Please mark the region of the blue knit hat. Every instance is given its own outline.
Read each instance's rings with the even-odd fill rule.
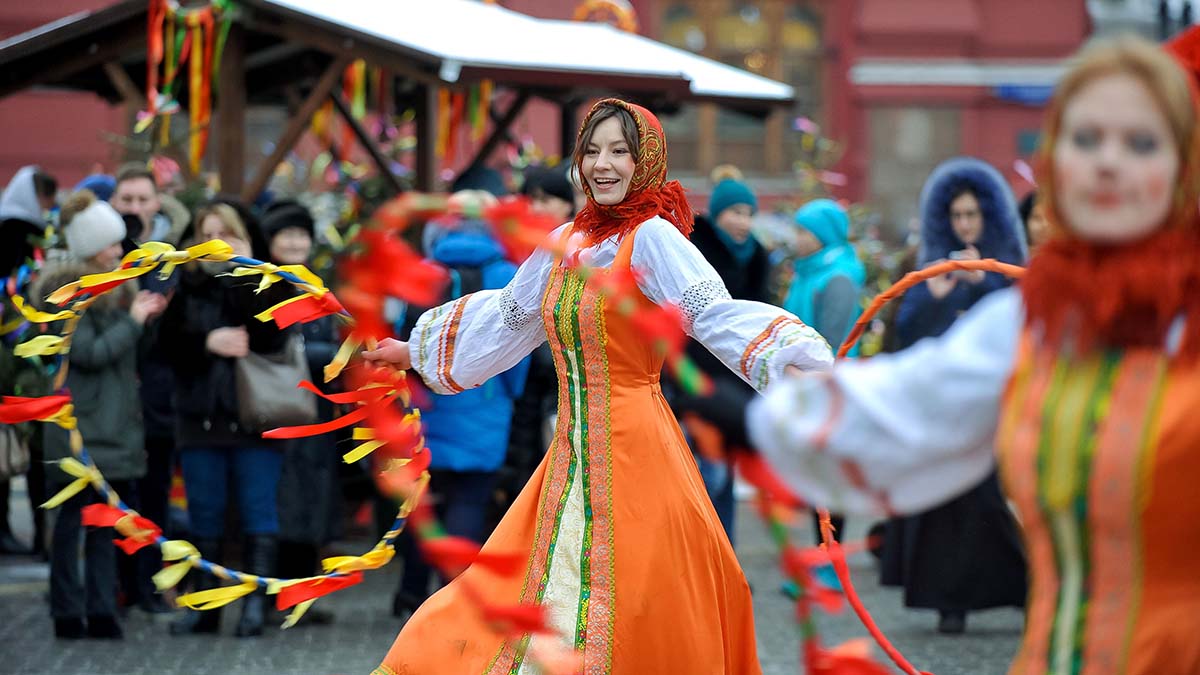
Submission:
[[[86,189],[90,190],[101,201],[109,201],[116,187],[116,182],[114,177],[106,174],[91,174],[78,183],[73,190],[75,191]]]
[[[715,221],[719,216],[721,212],[730,207],[739,204],[749,204],[753,213],[757,211],[758,205],[756,197],[745,183],[731,178],[726,178],[718,183],[713,189],[709,202],[709,217]]]

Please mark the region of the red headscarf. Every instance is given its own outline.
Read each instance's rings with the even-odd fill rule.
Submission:
[[[607,98],[595,104],[583,121],[577,141],[577,147],[583,142],[582,133],[597,112],[606,107],[617,107],[629,113],[635,121],[638,133],[638,148],[633,175],[625,198],[616,205],[602,205],[596,202],[583,172],[583,154],[578,152],[575,167],[588,202],[573,221],[575,229],[586,234],[590,242],[600,242],[614,235],[624,235],[641,223],[658,215],[672,223],[687,237],[692,231],[694,216],[679,181],[666,182],[667,168],[667,152],[665,135],[658,119],[643,107],[613,98]]]
[[[1050,344],[1058,344],[1070,336],[1077,348],[1116,347],[1162,347],[1173,322],[1181,314],[1187,318],[1178,354],[1189,358],[1200,356],[1200,216],[1197,212],[1195,189],[1186,189],[1183,196],[1192,207],[1171,218],[1171,222],[1140,242],[1105,246],[1081,240],[1065,231],[1039,248],[1021,282],[1028,324],[1042,329]],[[1195,82],[1200,79],[1200,28],[1193,28],[1165,46]],[[1179,181],[1189,181],[1189,164],[1199,161],[1200,147],[1187,148]],[[1049,177],[1049,157],[1045,157],[1040,172]],[[1193,86],[1193,101],[1198,100]]]

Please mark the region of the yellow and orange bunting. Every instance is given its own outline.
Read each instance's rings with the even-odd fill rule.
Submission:
[[[78,421],[74,414],[74,406],[71,402],[61,408],[52,415],[40,421],[53,423],[62,428],[72,432],[70,439],[73,451],[77,452],[76,443],[78,443],[78,448],[82,449],[82,436],[77,432]]]
[[[86,488],[91,484],[99,485],[103,483],[103,478],[98,470],[93,466],[88,466],[73,457],[68,457],[58,461],[59,467],[65,472],[77,478],[40,506],[47,509],[57,507]]]
[[[42,356],[48,356],[68,353],[70,344],[69,339],[62,336],[42,335],[15,346],[13,352],[17,356],[21,357]]]
[[[57,321],[69,319],[77,316],[76,312],[69,309],[60,311],[56,313],[43,312],[35,309],[27,304],[23,297],[15,294],[12,299],[14,305],[25,319],[34,323],[49,323]]]
[[[230,586],[226,586],[188,593],[177,598],[175,603],[180,607],[186,607],[197,610],[207,610],[221,607],[255,591],[258,587],[257,583],[250,581]]]
[[[315,601],[315,598],[299,602],[287,616],[281,625],[281,629],[285,630],[294,626],[298,623],[301,617],[305,614]]]
[[[261,292],[284,278],[277,272],[288,272],[299,278],[312,288],[305,289],[309,294],[320,296],[328,292],[322,279],[302,265],[291,265],[279,266],[269,263],[264,263],[256,266],[241,266],[227,274],[237,277],[261,274],[262,278],[256,292]]]
[[[346,574],[357,571],[377,569],[387,564],[392,558],[394,554],[394,548],[381,543],[368,552],[358,556],[338,556],[322,559],[322,567],[326,573],[339,573]]]

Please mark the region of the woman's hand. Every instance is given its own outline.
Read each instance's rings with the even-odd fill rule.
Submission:
[[[952,292],[957,282],[957,278],[951,274],[944,274],[925,280],[931,295],[934,299],[940,300],[944,298]]]
[[[247,356],[249,352],[249,337],[246,328],[242,326],[217,328],[207,334],[206,341],[206,347],[208,351],[219,356],[233,358],[241,358]]]
[[[138,292],[129,310],[131,318],[139,325],[143,325],[150,319],[164,311],[167,305],[167,298],[160,294],[144,290]]]
[[[981,283],[985,278],[985,272],[982,270],[959,270],[952,273],[958,278],[973,284]],[[962,250],[956,253],[955,259],[977,261],[982,259],[979,251],[974,245],[969,245]]]
[[[374,350],[364,350],[361,355],[367,362],[377,366],[386,365],[402,370],[409,370],[412,366],[409,344],[389,337],[380,342]]]

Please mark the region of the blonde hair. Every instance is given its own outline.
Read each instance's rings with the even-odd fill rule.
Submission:
[[[59,218],[60,226],[64,227],[70,224],[73,218],[97,201],[98,197],[90,190],[85,188],[76,191],[70,194],[63,202],[60,208]]]
[[[730,164],[721,164],[714,167],[709,174],[709,181],[713,186],[725,179],[741,181],[745,180],[742,172],[736,165]]]
[[[215,216],[223,223],[225,227],[233,232],[238,238],[247,243],[252,243],[246,226],[234,208],[224,203],[216,203],[200,208],[197,212],[194,222],[195,226],[194,239],[198,242],[203,236],[202,229],[204,221],[210,216]]]
[[[1039,201],[1044,201],[1045,211],[1060,228],[1063,222],[1057,207],[1056,192],[1052,167],[1054,153],[1060,136],[1065,109],[1078,92],[1096,80],[1111,75],[1131,75],[1147,88],[1167,122],[1177,149],[1179,170],[1172,207],[1166,222],[1170,223],[1193,222],[1200,191],[1196,178],[1198,146],[1196,97],[1188,75],[1175,60],[1158,46],[1133,35],[1094,41],[1075,56],[1057,86],[1048,108],[1038,160],[1039,178]]]

